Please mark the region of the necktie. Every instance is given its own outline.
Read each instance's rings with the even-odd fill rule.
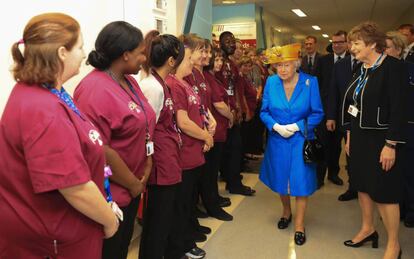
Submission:
[[[310,55],[308,58],[308,67],[310,71],[312,68],[312,58]]]
[[[336,62],[335,63],[339,61],[341,58],[341,56],[338,56]]]
[[[353,73],[354,72],[355,72],[356,67],[357,67],[358,62],[359,61],[354,58],[352,62],[352,68],[351,68]]]

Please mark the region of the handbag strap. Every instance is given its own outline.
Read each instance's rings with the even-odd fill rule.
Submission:
[[[304,136],[307,141],[308,137],[308,127],[307,118],[305,118],[304,121],[304,127],[305,125],[304,130]]]

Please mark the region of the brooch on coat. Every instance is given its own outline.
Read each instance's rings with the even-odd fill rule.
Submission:
[[[305,83],[308,88],[310,85],[310,80],[308,78]]]

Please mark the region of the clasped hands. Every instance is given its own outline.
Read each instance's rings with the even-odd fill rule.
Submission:
[[[299,128],[297,124],[295,123],[285,125],[281,125],[277,123],[275,123],[273,127],[273,130],[280,134],[282,137],[287,138],[291,137],[295,132],[299,131]]]

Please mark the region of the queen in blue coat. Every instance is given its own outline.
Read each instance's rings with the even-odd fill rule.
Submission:
[[[283,214],[278,223],[278,229],[287,228],[292,218],[292,213],[290,203],[290,196],[296,196],[295,241],[298,246],[306,242],[304,219],[307,202],[307,197],[314,193],[316,189],[316,165],[305,163],[303,157],[303,146],[305,138],[305,127],[307,123],[308,138],[312,140],[315,136],[313,130],[321,121],[324,115],[320,97],[317,79],[311,75],[296,72],[300,65],[299,56],[300,44],[292,44],[267,50],[266,55],[268,63],[276,63],[277,75],[268,78],[265,87],[260,117],[269,131],[268,140],[264,157],[260,172],[260,180],[272,190],[279,193],[283,207]]]

